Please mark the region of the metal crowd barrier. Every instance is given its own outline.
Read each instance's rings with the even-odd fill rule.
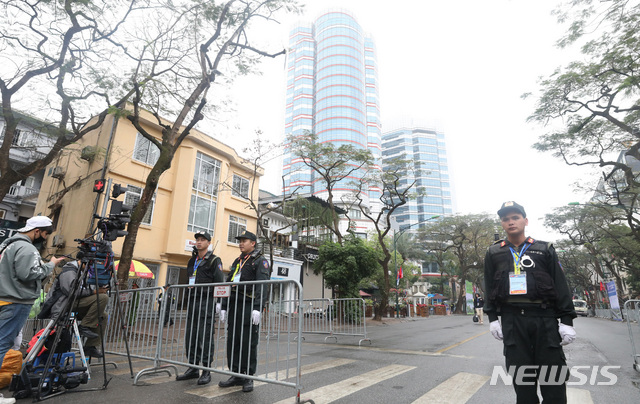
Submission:
[[[165,290],[159,300],[161,288],[153,288],[126,290],[119,293],[122,310],[128,322],[122,327],[112,327],[119,322],[110,321],[108,332],[108,352],[119,355],[127,355],[123,343],[125,330],[129,333],[129,345],[131,356],[153,360],[153,365],[138,372],[133,380],[135,385],[142,377],[161,372],[178,371],[178,366],[190,367],[230,376],[234,376],[296,388],[298,398],[301,388],[301,323],[295,322],[293,317],[294,311],[302,302],[301,284],[291,280],[275,280],[250,282],[188,285],[174,285]],[[229,287],[236,291],[228,301],[227,317],[235,311],[242,311],[251,315],[255,301],[255,289],[263,289],[266,303],[258,326],[233,316],[220,323],[216,308]],[[240,349],[242,344],[233,337],[257,342],[256,356],[251,358],[251,350]],[[256,363],[255,372],[249,375],[237,364]],[[110,319],[117,316],[115,305],[110,304]],[[190,348],[197,345],[203,349],[197,350]],[[140,305],[135,307],[136,295]],[[187,339],[198,344],[189,345]]]
[[[633,368],[638,371],[640,371],[640,322],[636,321],[640,318],[640,300],[628,300],[624,305],[625,314],[626,314],[628,328],[632,351]],[[631,319],[632,315],[636,319],[635,324],[631,324],[634,322]],[[637,328],[635,334],[633,328]]]
[[[363,299],[357,298],[350,299],[304,299],[301,304],[296,305],[296,302],[290,301],[282,302],[288,307],[295,305],[296,309],[293,313],[286,313],[282,314],[276,307],[272,314],[274,317],[283,315],[291,317],[294,323],[300,323],[302,328],[302,334],[315,334],[326,335],[324,339],[326,341],[332,337],[337,343],[337,336],[360,336],[359,345],[364,341],[372,341],[367,337],[366,328],[365,304]]]
[[[333,299],[333,306],[334,312],[333,314],[332,335],[359,336],[364,337],[359,340],[359,345],[364,341],[368,341],[371,345],[371,341],[367,336],[366,328],[365,305],[364,300],[360,298],[345,298],[343,299]]]

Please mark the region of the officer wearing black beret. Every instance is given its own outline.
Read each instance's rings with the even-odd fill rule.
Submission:
[[[484,278],[487,294],[484,309],[490,320],[490,331],[495,338],[503,341],[507,370],[516,369],[516,375],[526,370],[524,378],[515,377],[513,382],[518,404],[538,403],[537,388],[539,383],[544,402],[566,404],[566,381],[569,375],[562,346],[573,342],[576,336],[572,321],[576,316],[567,282],[554,248],[550,243],[539,241],[525,235],[525,226],[529,225],[524,208],[514,201],[503,203],[498,213],[502,227],[507,234],[506,240],[499,240],[488,249],[485,259]],[[541,380],[538,384],[538,375]]]
[[[259,328],[262,309],[268,296],[268,287],[257,284],[242,286],[233,286],[229,298],[223,299],[220,320],[224,321],[228,310],[227,347],[227,359],[230,370],[236,373],[251,375],[255,374],[257,362],[257,348],[259,340]],[[246,231],[238,237],[241,254],[233,263],[226,281],[237,283],[270,279],[270,266],[260,250],[256,249],[257,238],[254,233]],[[249,392],[253,390],[253,380],[233,376],[226,381],[219,382],[219,387],[243,386],[242,391]]]

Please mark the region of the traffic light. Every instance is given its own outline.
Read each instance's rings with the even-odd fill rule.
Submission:
[[[118,197],[122,194],[126,192],[127,192],[128,188],[126,187],[122,187],[121,184],[115,184],[113,185],[112,196],[113,198],[117,198]]]
[[[94,181],[93,192],[100,193],[101,193],[104,191],[105,185],[105,179],[98,179]]]

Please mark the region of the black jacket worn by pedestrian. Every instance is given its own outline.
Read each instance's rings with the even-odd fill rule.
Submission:
[[[256,249],[248,255],[244,254],[234,260],[227,278],[227,282],[232,282],[237,272],[240,272],[240,282],[266,280],[270,280],[270,267],[268,262],[260,250]],[[245,292],[243,287],[240,292],[245,298],[249,298],[253,300],[253,310],[261,311],[265,303],[265,300],[268,296],[268,290],[263,291],[264,287],[247,287]],[[223,299],[222,306],[223,310],[227,310],[228,304],[228,299]],[[235,298],[236,289],[232,287],[231,292],[231,299]]]
[[[571,326],[576,315],[571,296],[564,273],[552,244],[527,237],[523,245],[515,246],[507,240],[499,240],[488,249],[485,257],[484,268],[484,280],[487,293],[484,311],[489,317],[490,321],[496,321],[503,308],[507,306],[518,306],[529,301],[533,303],[540,303],[541,308],[552,309],[556,317],[566,324]],[[509,273],[514,271],[514,260],[511,249],[521,252],[525,244],[529,245],[522,257],[528,256],[532,262],[526,261],[527,267],[522,267],[522,272],[526,273],[526,281],[527,293],[513,298],[509,293]]]
[[[474,308],[483,308],[484,304],[484,299],[481,297],[476,297],[474,300]]]

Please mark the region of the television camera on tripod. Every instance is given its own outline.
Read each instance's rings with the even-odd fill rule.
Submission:
[[[39,401],[58,395],[87,383],[91,378],[89,364],[84,350],[76,316],[81,289],[89,287],[94,289],[97,308],[97,313],[103,313],[106,306],[105,299],[100,299],[98,290],[106,288],[118,290],[117,282],[111,282],[114,278],[113,253],[111,242],[127,234],[126,226],[130,219],[130,207],[112,198],[109,216],[104,216],[94,215],[94,219],[98,219],[96,229],[90,237],[75,240],[78,244],[78,252],[75,258],[78,264],[66,301],[62,301],[62,307],[49,322],[33,345],[23,363],[21,374],[13,376],[10,387],[15,398],[23,398],[32,396]],[[79,389],[73,391],[101,390],[106,388],[111,379],[107,379],[106,362],[102,360],[104,379],[102,387],[87,389]],[[80,364],[76,366],[75,353],[71,352],[72,336],[75,336],[80,357]],[[127,190],[115,183],[112,197],[116,198]],[[97,329],[100,335],[104,335],[106,318],[100,318]],[[119,321],[123,318],[118,299],[114,299]],[[100,336],[101,354],[105,353],[104,340]],[[125,345],[129,354],[127,338],[125,333]],[[128,354],[130,370],[131,360]],[[95,350],[93,356],[98,356]]]

